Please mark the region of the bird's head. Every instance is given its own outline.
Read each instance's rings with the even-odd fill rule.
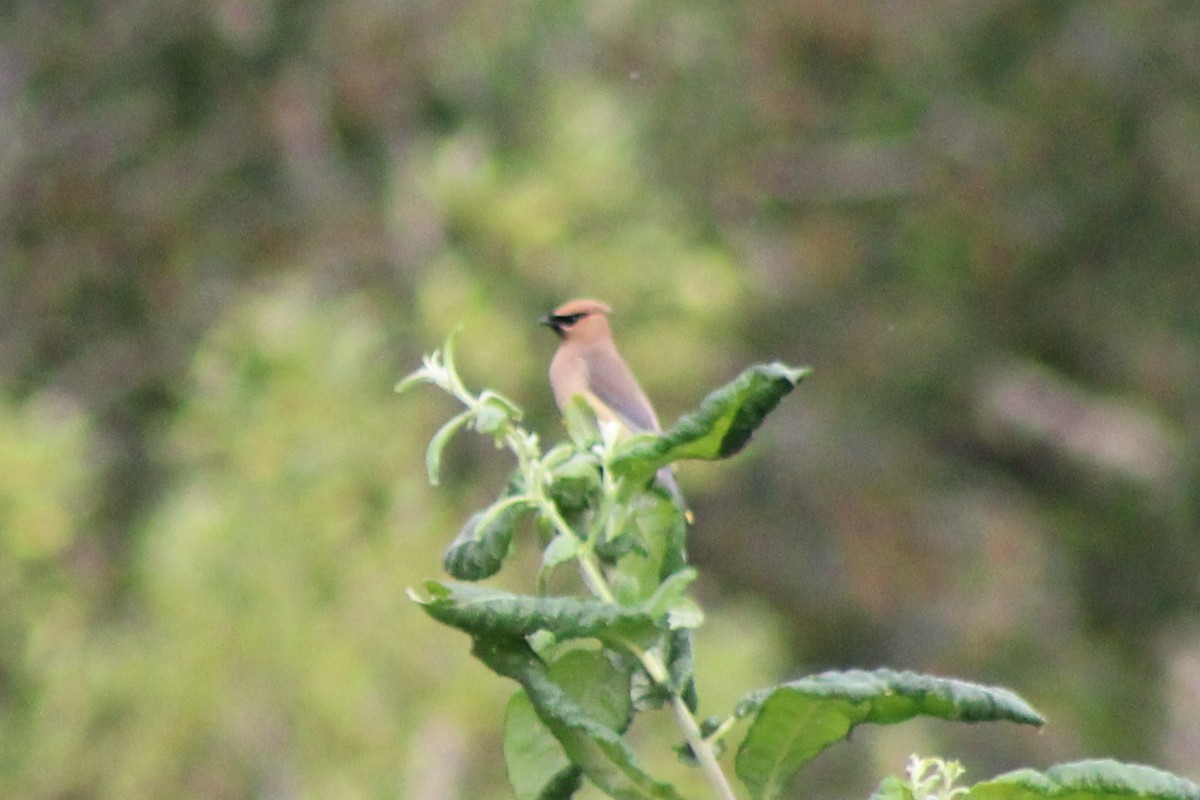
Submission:
[[[606,335],[609,331],[607,316],[613,310],[606,304],[597,300],[579,299],[565,303],[540,320],[540,323],[549,327],[563,340],[585,340],[594,336]]]

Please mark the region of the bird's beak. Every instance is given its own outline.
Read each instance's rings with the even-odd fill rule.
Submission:
[[[557,333],[561,333],[561,329],[558,319],[552,314],[548,314],[538,319],[538,324],[549,327]]]

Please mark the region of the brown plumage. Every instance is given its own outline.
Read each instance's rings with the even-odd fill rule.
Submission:
[[[601,421],[610,420],[618,422],[625,433],[660,432],[661,428],[653,407],[631,371],[616,349],[607,317],[612,309],[601,301],[580,299],[565,303],[540,321],[559,335],[560,344],[551,362],[549,376],[556,403],[561,411],[575,395],[583,396]],[[664,467],[658,474],[658,479],[669,491],[681,508],[686,508],[670,467]]]

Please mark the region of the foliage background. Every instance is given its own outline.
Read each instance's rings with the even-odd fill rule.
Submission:
[[[371,0],[19,0],[0,6],[0,796],[28,798],[505,797],[496,727],[510,687],[468,660],[465,640],[439,629],[404,598],[404,587],[439,573],[440,552],[469,512],[496,492],[508,466],[482,441],[457,444],[444,488],[424,486],[421,448],[450,406],[432,393],[396,401],[391,385],[457,326],[464,373],[517,399],[548,442],[562,434],[543,376],[554,342],[532,321],[565,298],[589,294],[612,303],[620,344],[668,421],[754,360],[811,364],[816,374],[773,416],[748,453],[728,464],[685,466],[680,478],[698,513],[693,548],[712,621],[699,641],[703,711],[718,712],[743,690],[821,668],[890,665],[1012,686],[1051,718],[1045,733],[918,724],[859,736],[802,778],[797,790],[860,798],[915,750],[966,759],[973,776],[1097,755],[1145,761],[1200,779],[1200,463],[1200,8],[1188,3],[1075,1],[643,3],[636,0],[412,3]]]

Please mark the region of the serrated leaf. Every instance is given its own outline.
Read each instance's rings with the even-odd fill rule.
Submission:
[[[431,485],[438,486],[440,467],[442,453],[450,440],[473,416],[473,412],[469,410],[460,413],[441,426],[431,439],[426,452],[426,463],[428,479]]]
[[[523,640],[487,637],[475,639],[474,654],[495,672],[518,681],[524,689],[538,718],[557,740],[572,763],[579,767],[591,781],[611,796],[620,800],[683,800],[672,787],[653,778],[642,768],[624,738],[615,730],[597,720],[561,686],[551,680],[546,667]]]
[[[516,525],[528,510],[523,498],[510,496],[501,499],[484,511],[471,516],[456,538],[447,549],[443,557],[443,567],[449,575],[460,580],[478,581],[491,576],[499,570],[508,554]]]
[[[972,786],[966,800],[1044,800],[1049,797],[1058,800],[1128,800],[1152,798],[1156,800],[1200,800],[1200,786],[1181,777],[1151,767],[1108,760],[1090,760],[1054,766],[1043,772],[1024,768]]]
[[[777,362],[748,368],[733,381],[709,394],[701,403],[697,411],[681,418],[670,428],[658,436],[640,436],[630,440],[611,464],[614,471],[640,482],[648,479],[660,467],[681,459],[715,460],[728,457],[741,450],[765,417],[810,371],[805,368],[794,368]]]
[[[535,597],[461,583],[428,581],[424,587],[430,597],[418,600],[429,614],[440,621],[477,637],[524,637],[540,630],[550,631],[559,639],[595,638],[618,647],[627,642],[646,643],[654,640],[665,622],[640,609],[596,600],[556,597]]]
[[[915,716],[930,716],[951,720],[972,722],[1005,720],[1041,726],[1045,721],[1035,710],[1011,690],[977,684],[960,680],[887,669],[869,670],[828,671],[750,693],[739,702],[735,712],[740,718],[755,713],[776,694],[782,691],[807,695],[818,698],[843,699],[865,704],[866,721],[881,724],[900,722]]]
[[[738,705],[734,713],[740,717],[755,716],[736,757],[735,770],[755,798],[776,798],[796,771],[830,745],[846,737],[854,727],[862,723],[891,724],[919,716],[971,722],[1003,720],[1035,725],[1043,725],[1044,719],[1022,699],[1010,690],[906,672],[857,670],[842,672],[827,672],[749,694]]]

